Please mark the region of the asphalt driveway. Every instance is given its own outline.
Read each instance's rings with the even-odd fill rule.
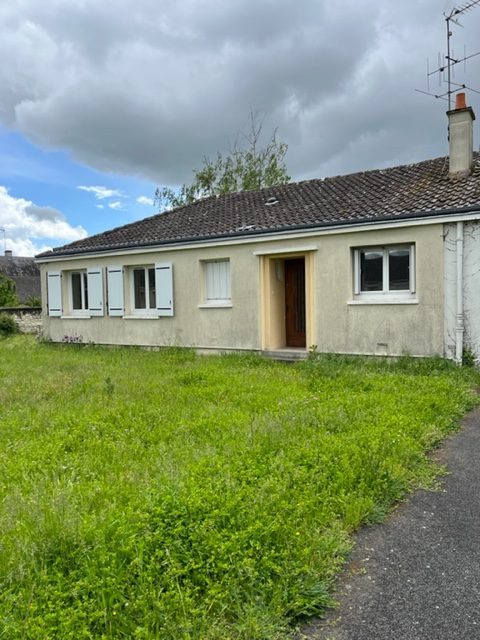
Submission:
[[[480,640],[480,408],[469,414],[463,423],[463,429],[447,440],[436,456],[451,472],[442,481],[441,491],[418,491],[406,502],[400,505],[385,523],[360,531],[346,570],[340,579],[336,598],[340,604],[325,620],[312,622],[303,629],[304,637],[311,640]]]

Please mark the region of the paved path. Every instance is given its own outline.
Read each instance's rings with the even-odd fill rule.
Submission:
[[[402,504],[384,524],[364,529],[359,534],[346,571],[340,579],[337,597],[341,605],[329,615],[325,621],[311,623],[302,631],[309,640],[480,640],[480,408],[465,418],[463,430],[449,438],[442,447],[437,458],[451,471],[442,481],[443,490],[436,492],[418,491],[406,503]]]

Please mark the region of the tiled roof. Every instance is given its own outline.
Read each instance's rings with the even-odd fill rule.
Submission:
[[[184,242],[205,239],[252,235],[305,227],[324,227],[330,225],[345,225],[378,220],[398,220],[410,217],[480,208],[480,154],[475,154],[475,165],[471,176],[449,178],[448,158],[442,158],[381,170],[375,170],[323,179],[316,179],[257,190],[240,192],[211,197],[60,247],[39,256],[64,255]]]

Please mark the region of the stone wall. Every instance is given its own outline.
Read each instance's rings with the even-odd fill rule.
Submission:
[[[32,334],[40,334],[42,326],[42,322],[41,307],[6,307],[4,308],[0,308],[0,313],[7,313],[13,315],[20,332]]]

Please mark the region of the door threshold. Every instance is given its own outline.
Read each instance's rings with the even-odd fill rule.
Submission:
[[[268,349],[261,352],[264,357],[276,360],[284,361],[289,362],[293,362],[306,359],[308,355],[307,348],[289,347],[283,347],[278,349]]]

